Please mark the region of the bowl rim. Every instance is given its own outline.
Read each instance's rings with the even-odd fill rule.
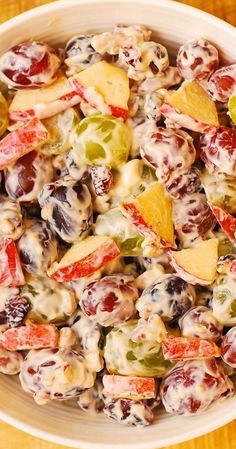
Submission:
[[[219,413],[218,417],[210,422],[206,421],[205,425],[200,428],[191,429],[190,431],[182,429],[181,435],[168,436],[155,442],[118,444],[112,443],[89,443],[79,439],[72,439],[65,437],[57,436],[47,431],[43,430],[19,420],[0,410],[0,420],[16,428],[33,436],[58,444],[76,448],[91,449],[148,449],[161,448],[165,446],[184,442],[210,432],[230,422],[236,418],[236,412],[232,406],[223,415]],[[213,15],[189,5],[183,4],[173,0],[57,0],[47,4],[36,7],[26,11],[0,24],[0,35],[11,30],[13,28],[21,25],[33,18],[45,13],[55,13],[73,6],[91,4],[108,3],[127,3],[154,5],[154,6],[163,5],[166,10],[171,10],[177,13],[185,13],[194,18],[202,19],[224,31],[236,38],[236,27]],[[228,399],[232,405],[236,398]]]

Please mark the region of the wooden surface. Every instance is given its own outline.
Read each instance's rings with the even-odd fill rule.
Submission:
[[[234,422],[204,436],[185,443],[169,447],[166,449],[236,449],[236,426]],[[60,446],[34,438],[3,423],[0,423],[0,449],[68,449],[64,446]],[[185,3],[206,11],[219,17],[227,21],[236,26],[236,0],[180,0],[181,3]],[[0,0],[0,23],[24,11],[49,2],[52,0]]]

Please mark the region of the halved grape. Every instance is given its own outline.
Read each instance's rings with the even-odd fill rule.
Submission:
[[[228,112],[230,117],[234,124],[236,124],[236,92],[234,92],[229,99],[228,106]]]
[[[6,130],[8,125],[8,105],[6,100],[2,93],[0,91],[0,136],[2,136]]]
[[[120,120],[107,115],[97,115],[84,118],[76,127],[73,133],[71,140],[75,160],[80,165],[88,164],[91,165],[106,165],[112,168],[116,168],[127,161],[131,143],[131,132],[128,126]]]
[[[202,184],[204,188],[208,201],[213,204],[232,214],[236,214],[236,178],[229,176],[221,174],[220,176],[215,173],[209,173],[206,168],[202,173],[201,178]]]
[[[98,216],[96,221],[95,228],[95,234],[100,235],[105,235],[113,238],[121,249],[121,256],[142,256],[142,249],[141,245],[143,241],[143,237],[137,232],[137,230],[121,212],[118,208],[113,208],[104,214]]]
[[[49,155],[56,154],[60,154],[66,152],[71,148],[70,141],[70,136],[74,128],[79,125],[80,118],[78,113],[74,108],[70,108],[65,111],[52,117],[48,118],[44,120],[44,124],[49,132],[49,138],[47,142],[41,147],[42,152]]]

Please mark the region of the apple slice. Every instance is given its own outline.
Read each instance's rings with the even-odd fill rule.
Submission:
[[[216,357],[220,357],[220,349],[213,341],[204,339],[200,339],[196,337],[175,337],[170,335],[162,344],[162,349],[165,361],[166,360],[172,361],[177,360],[183,360],[202,359]]]
[[[234,217],[226,211],[219,207],[214,205],[211,205],[212,212],[213,212],[218,222],[231,241],[235,242],[236,240],[236,218]]]
[[[129,202],[123,202],[121,205],[121,210],[131,221],[137,228],[141,234],[154,240],[163,247],[175,248],[174,227],[172,217],[172,202],[166,193],[163,187],[160,183],[156,182],[151,185],[152,186],[147,187],[145,191]]]
[[[178,275],[184,280],[192,284],[207,285],[211,284],[215,280],[216,274],[216,270],[218,258],[218,239],[214,238],[209,240],[203,241],[195,247],[178,251],[169,251],[169,260],[171,265],[175,270]]]
[[[35,324],[31,323],[24,326],[8,329],[4,333],[0,334],[0,346],[9,351],[24,350],[36,349],[47,348],[53,348],[57,347],[58,343],[59,336],[59,332],[57,328],[54,324]]]
[[[0,243],[0,286],[9,287],[16,287],[24,284],[25,282],[19,256],[15,244],[13,240],[9,238],[4,238]]]
[[[55,280],[61,282],[65,282],[75,280],[93,273],[100,268],[107,264],[115,258],[120,255],[120,251],[117,245],[111,238],[104,236],[90,236],[79,243],[74,245],[68,250],[59,263],[56,262],[52,264],[48,271],[48,275]]]
[[[155,378],[138,377],[132,376],[108,375],[103,375],[103,383],[104,387],[103,392],[104,396],[112,398],[124,398],[136,400],[149,399],[155,398],[156,394]]]
[[[37,118],[33,118],[25,124],[10,133],[4,138],[0,142],[0,170],[4,169],[21,157],[40,146],[48,139],[49,135],[48,131],[42,123]]]
[[[196,80],[183,82],[180,88],[172,94],[168,94],[167,98],[167,102],[162,105],[160,109],[161,113],[167,118],[176,123],[189,129],[200,132],[206,132],[211,127],[217,127],[219,124],[216,106],[214,102],[203,88]]]
[[[94,64],[74,76],[70,78],[70,82],[76,92],[82,97],[84,101],[90,104],[89,105],[103,113],[109,114],[117,117],[128,118],[128,106],[127,104],[130,93],[129,86],[129,80],[127,74],[124,70],[106,62],[107,61],[101,61]]]
[[[26,121],[33,117],[36,117],[40,119],[45,119],[61,112],[77,104],[81,101],[81,97],[73,89],[69,81],[65,76],[61,75],[53,84],[45,87],[36,89],[18,90],[9,108],[9,117],[11,121]]]

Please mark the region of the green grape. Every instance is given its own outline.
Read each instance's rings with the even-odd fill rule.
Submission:
[[[221,229],[220,231],[214,232],[214,236],[218,239],[219,243],[218,248],[218,255],[219,257],[235,253],[235,249],[232,243],[227,236]]]
[[[231,96],[228,103],[228,109],[229,115],[234,124],[236,124],[236,93],[234,92]]]
[[[116,242],[120,248],[122,256],[142,256],[142,249],[141,245],[143,241],[143,237],[139,234],[136,228],[124,216],[118,208],[111,209],[104,214],[98,216],[96,221],[95,228],[95,235],[105,235],[113,238]]]
[[[205,190],[206,195],[209,202],[227,211],[232,214],[236,213],[236,178],[231,177],[227,176],[222,176],[218,177],[214,174],[208,173],[206,169],[203,173],[201,178],[203,186]]]
[[[64,153],[69,151],[71,147],[70,138],[73,129],[79,125],[80,118],[76,110],[72,108],[70,108],[65,111],[52,117],[45,119],[43,122],[49,132],[49,138],[47,142],[41,147],[42,152],[46,154],[53,155]]]
[[[7,128],[8,124],[8,105],[6,100],[2,93],[0,91],[0,136],[2,136],[5,132]]]
[[[236,325],[236,280],[231,275],[223,274],[217,277],[213,290],[213,295],[211,303],[214,315],[218,320],[221,323],[226,326],[232,326]]]
[[[112,168],[118,168],[119,166],[127,161],[131,143],[131,132],[128,126],[120,120],[109,116],[101,115],[95,115],[83,119],[76,127],[73,133],[71,140],[75,159],[78,165],[102,165],[104,164]]]
[[[130,321],[111,330],[106,339],[104,354],[107,369],[111,373],[118,373],[122,375],[147,376],[148,377],[161,377],[174,365],[168,361],[165,361],[162,352],[161,345],[155,341],[135,342],[131,340],[131,335],[137,324],[137,321]]]

